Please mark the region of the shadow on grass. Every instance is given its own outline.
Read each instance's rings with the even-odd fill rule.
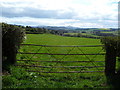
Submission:
[[[115,73],[115,75],[108,76],[108,83],[112,85],[114,89],[115,88],[120,88],[120,56],[118,59],[119,62],[117,63],[119,63],[117,73]]]
[[[111,87],[112,85],[112,88],[120,88],[120,57],[118,57],[118,68],[117,73],[116,73],[113,75],[106,75],[107,81],[107,85],[108,83]]]
[[[113,90],[115,88],[120,88],[120,73],[116,73],[118,74],[107,76],[106,75],[107,79],[107,83],[111,86],[112,86]]]

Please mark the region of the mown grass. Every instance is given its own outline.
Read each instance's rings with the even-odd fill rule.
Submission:
[[[104,88],[111,87],[106,85],[106,78],[104,74],[105,73],[44,73],[30,72],[25,71],[27,70],[46,71],[50,72],[51,71],[82,71],[100,71],[105,69],[103,68],[49,68],[21,67],[12,66],[11,69],[11,74],[6,76],[3,76],[3,87],[6,88]],[[76,37],[65,37],[48,34],[27,34],[27,40],[23,43],[31,44],[50,45],[99,45],[101,44],[99,39],[80,38]],[[22,46],[20,50],[20,52],[30,52],[49,53],[68,53],[68,52],[72,54],[80,54],[84,52],[85,53],[94,53],[103,52],[105,51],[101,51],[102,47],[80,47],[82,48],[72,47],[46,47],[28,46]],[[84,56],[66,56],[56,55],[52,56],[48,55],[23,55],[18,54],[17,59],[23,59],[42,60],[50,60],[73,61],[83,60],[86,61],[104,61],[104,56],[88,56],[90,55]],[[46,66],[95,66],[104,66],[104,62],[90,63],[60,63],[36,62],[30,62],[26,60],[26,62],[20,61],[16,62],[19,64],[35,65]],[[71,49],[71,53],[70,51]]]

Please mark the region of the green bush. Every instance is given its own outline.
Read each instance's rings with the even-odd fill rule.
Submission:
[[[19,50],[20,44],[21,43],[22,43],[24,39],[25,34],[24,30],[20,27],[17,26],[4,23],[0,23],[2,26],[2,56],[3,60],[2,58],[3,63],[3,67],[7,62],[8,64],[8,62],[13,64],[14,62],[15,64],[16,55],[18,48]]]
[[[116,37],[107,36],[109,37],[105,37],[101,38],[101,39],[102,44],[106,45],[104,47],[105,50],[107,47],[113,47],[116,52],[117,56],[119,56],[120,58],[120,37],[116,36]]]

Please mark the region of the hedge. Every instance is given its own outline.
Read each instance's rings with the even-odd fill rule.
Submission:
[[[108,46],[109,47],[115,48],[114,49],[116,52],[116,56],[119,56],[120,58],[120,36],[116,36],[112,37],[113,36],[109,36],[101,38],[101,40],[102,44],[106,45],[104,47],[105,50]]]
[[[15,25],[5,24],[7,23],[0,23],[1,24],[2,24],[2,57],[3,65],[5,65],[7,61],[8,62],[12,64],[14,64],[16,61],[16,57],[17,51],[20,47],[20,43],[22,43],[24,39],[25,33],[25,32],[22,28]]]

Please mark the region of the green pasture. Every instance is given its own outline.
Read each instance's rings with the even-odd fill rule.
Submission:
[[[7,82],[8,84],[3,84],[3,87],[6,88],[52,88],[105,88],[109,87],[106,83],[106,79],[104,73],[104,72],[84,73],[44,73],[32,72],[28,72],[25,70],[42,71],[50,72],[69,71],[103,71],[104,69],[104,67],[94,68],[79,68],[81,67],[73,68],[68,68],[60,67],[62,66],[104,66],[104,62],[92,62],[88,63],[74,62],[61,62],[63,63],[57,62],[34,62],[28,61],[26,60],[41,61],[39,60],[46,61],[104,61],[105,58],[104,55],[97,55],[99,56],[93,55],[82,55],[84,56],[78,55],[69,55],[71,56],[63,55],[38,55],[18,54],[16,59],[25,60],[27,61],[17,61],[17,64],[29,65],[48,66],[53,66],[51,67],[58,66],[61,68],[49,68],[29,67],[16,67],[18,66],[11,67],[11,72],[12,74],[5,77],[4,76],[3,82]],[[66,37],[48,34],[27,34],[27,38],[24,44],[30,44],[49,45],[101,45],[100,41],[99,39],[95,39],[76,37]],[[104,53],[104,50],[102,50],[102,47],[50,47],[32,46],[21,46],[20,51],[19,49],[20,52],[39,53],[43,53],[62,54],[81,54],[85,53],[89,54],[99,53]],[[8,82],[12,82],[12,84],[11,84]],[[10,80],[10,81],[8,80],[9,78]]]
[[[32,34],[29,34],[28,33],[26,42],[23,43],[30,44],[47,45],[78,45],[101,45],[100,40],[98,39],[79,38],[75,37],[65,37],[53,35],[47,34],[40,34],[36,35]],[[102,47],[49,47],[33,46],[22,46],[20,50],[20,52],[27,52],[32,53],[30,52],[37,53],[44,53],[61,54],[90,54],[103,53]],[[37,60],[51,61],[55,60],[60,61],[104,61],[104,56],[102,55],[97,55],[99,56],[93,55],[75,55],[69,55],[71,56],[65,55],[47,55],[39,54],[33,55],[23,54],[18,56],[18,59]],[[67,66],[65,65],[74,66],[87,66],[85,65],[92,66],[94,65],[99,66],[104,66],[104,64],[103,62],[91,63],[72,63],[55,63],[41,62],[40,65],[55,66]],[[58,72],[60,69],[57,68]],[[78,70],[81,68],[76,68]],[[26,61],[26,62],[30,63],[27,61]],[[73,69],[74,71],[75,69],[75,68]],[[96,70],[95,68],[94,70]],[[36,62],[35,63],[36,65]]]
[[[116,35],[118,34],[118,31],[103,31],[100,33],[108,33]]]
[[[87,36],[85,35],[95,37],[99,37],[101,36],[94,35],[90,33],[80,33],[82,35]],[[63,33],[66,35],[78,35],[79,33]]]
[[[83,38],[73,37],[66,37],[54,35],[48,34],[27,34],[27,40],[23,43],[35,44],[50,45],[100,45],[101,44],[99,38],[98,40],[94,39]]]

